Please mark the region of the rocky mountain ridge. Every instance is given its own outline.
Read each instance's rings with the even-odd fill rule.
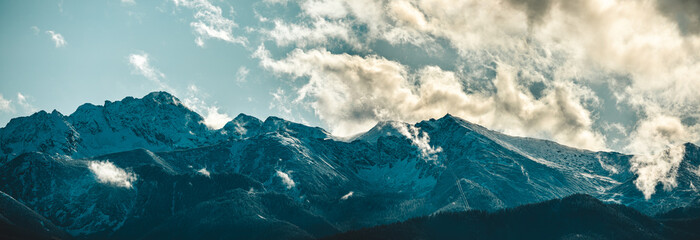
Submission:
[[[339,140],[324,130],[272,117],[262,120],[241,113],[221,129],[209,129],[202,123],[203,118],[183,105],[176,97],[164,92],[153,92],[140,99],[130,97],[100,106],[85,104],[68,117],[57,112],[40,112],[13,120],[0,130],[0,189],[73,235],[106,238],[168,237],[177,228],[183,236],[191,236],[203,228],[245,229],[252,220],[262,233],[274,230],[282,237],[316,238],[343,231],[389,223],[441,212],[472,210],[492,211],[584,193],[605,201],[621,203],[651,215],[686,206],[697,197],[700,180],[698,146],[691,144],[682,145],[685,154],[677,169],[677,188],[660,189],[648,200],[634,185],[637,176],[630,168],[631,155],[612,152],[595,152],[567,147],[550,141],[508,136],[450,115],[417,123],[383,122],[367,132],[349,140]],[[199,218],[215,219],[210,226],[193,224]],[[252,233],[245,238],[264,237]],[[192,228],[178,228],[184,224]]]

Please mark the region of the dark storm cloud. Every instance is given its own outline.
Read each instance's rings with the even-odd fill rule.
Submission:
[[[683,34],[696,34],[700,33],[700,0],[657,0],[657,8],[664,16],[677,23],[679,28]]]
[[[549,11],[554,3],[552,0],[508,0],[509,3],[515,7],[525,11],[527,15],[528,19],[528,24],[532,25],[541,23],[544,18],[548,15]]]

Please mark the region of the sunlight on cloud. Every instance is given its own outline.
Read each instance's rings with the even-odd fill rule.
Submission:
[[[700,4],[692,1],[643,1],[597,0],[575,1],[549,0],[538,1],[520,0],[494,1],[462,0],[455,1],[431,0],[410,1],[404,0],[296,0],[301,10],[300,17],[293,20],[276,19],[271,29],[261,30],[277,46],[297,46],[287,56],[275,61],[262,45],[253,55],[269,70],[309,80],[286,105],[309,102],[317,116],[337,135],[351,135],[368,129],[378,121],[393,120],[413,122],[450,113],[476,123],[514,135],[547,138],[572,146],[590,149],[607,149],[609,144],[622,151],[639,155],[633,160],[640,178],[637,186],[650,196],[649,186],[662,182],[669,168],[667,150],[685,142],[700,142],[700,97],[697,93],[700,88],[700,29]],[[444,47],[451,48],[459,55],[453,60],[457,69],[448,71],[436,66],[411,66],[376,55],[363,47],[383,40],[398,48],[410,44],[431,54],[430,49]],[[625,109],[637,115],[621,123],[599,116],[603,104],[615,104],[612,108]],[[359,55],[339,54],[326,44],[330,40],[343,42],[348,46],[361,45]],[[334,31],[343,35],[328,34],[315,27],[319,22],[345,30]],[[536,94],[527,89],[534,82],[544,87]],[[601,87],[615,97],[598,96]],[[285,26],[298,26],[295,30]],[[296,30],[304,34],[293,35]]]
[[[88,167],[92,173],[96,176],[98,181],[101,183],[110,184],[119,187],[132,188],[132,183],[137,180],[136,175],[130,172],[128,172],[116,166],[110,161],[92,161],[88,163]]]
[[[537,136],[551,138],[569,145],[592,149],[604,149],[604,143],[601,135],[591,129],[592,122],[590,112],[580,103],[587,98],[594,98],[586,88],[570,83],[557,83],[541,97],[537,99],[519,86],[516,80],[516,72],[513,67],[501,63],[496,70],[498,74],[492,81],[497,90],[493,93],[468,93],[464,91],[455,73],[432,66],[426,67],[414,73],[409,73],[407,67],[399,63],[376,56],[361,57],[344,54],[333,54],[327,51],[317,49],[308,51],[294,50],[285,58],[278,61],[270,58],[262,46],[256,54],[264,67],[276,72],[289,74],[296,78],[301,77],[309,77],[309,82],[298,91],[298,97],[296,101],[309,100],[319,118],[329,125],[333,133],[339,136],[350,136],[367,130],[379,121],[394,120],[413,122],[440,117],[448,113],[473,121],[488,127],[506,130],[512,134]]]
[[[298,2],[303,18],[297,21],[275,20],[275,29],[280,30],[282,26],[311,26],[322,21],[337,27],[346,27],[341,38],[323,33],[323,29],[308,28],[296,30],[305,33],[286,38],[283,30],[269,36],[280,46],[295,45],[301,49],[322,46],[330,39],[340,40],[354,47],[359,36],[366,37],[367,43],[384,40],[395,45],[409,43],[427,49],[439,39],[445,39],[461,56],[463,64],[473,72],[456,73],[460,81],[470,83],[470,78],[484,77],[481,68],[495,62],[500,66],[513,68],[513,74],[519,75],[525,73],[540,79],[549,91],[559,93],[550,95],[553,101],[565,100],[568,89],[574,87],[577,94],[584,94],[589,99],[598,97],[583,87],[620,74],[631,76],[629,83],[609,81],[610,86],[619,100],[618,104],[627,104],[644,115],[657,110],[662,114],[679,117],[694,113],[700,99],[696,89],[700,89],[700,81],[689,76],[700,76],[700,38],[687,24],[700,18],[689,9],[700,9],[698,4],[676,1],[655,4],[634,1],[596,0],[570,2],[557,0],[533,1],[511,0],[502,2],[467,0],[446,2],[439,0],[407,1],[400,0],[382,1],[309,0]],[[570,105],[559,114],[566,115],[573,124],[587,127],[600,120],[592,117],[590,111]],[[606,141],[599,133],[574,131],[569,143],[595,139]],[[509,133],[538,137],[535,131],[521,131],[517,127]],[[516,115],[542,112],[516,107]],[[674,9],[684,9],[679,16],[666,16]],[[328,6],[333,12],[321,11],[319,6]],[[517,88],[522,88],[523,79],[516,79]],[[696,125],[683,124],[687,129],[697,129]],[[571,127],[557,124],[563,130]],[[362,26],[363,31],[358,31],[357,26]],[[507,130],[508,126],[497,126]],[[415,70],[406,68],[407,73]],[[595,143],[600,147],[603,143]]]
[[[630,160],[632,172],[638,175],[635,184],[644,194],[645,198],[648,199],[656,192],[656,186],[662,183],[664,191],[669,191],[677,186],[676,177],[679,166],[684,157],[685,149],[682,143],[691,141],[698,138],[698,129],[688,128],[684,127],[679,118],[667,116],[654,116],[644,120],[630,136],[632,142],[627,146],[630,151],[637,153],[635,157]]]
[[[669,191],[676,187],[677,183],[676,179],[679,166],[685,154],[685,148],[681,145],[663,151],[654,156],[644,155],[639,155],[634,157],[631,161],[631,171],[639,176],[634,181],[637,188],[643,192],[645,199],[650,199],[652,195],[656,192],[656,186],[662,183],[664,191]]]

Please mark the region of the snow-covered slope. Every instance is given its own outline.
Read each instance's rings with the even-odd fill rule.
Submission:
[[[246,229],[252,220],[264,231],[279,230],[288,237],[318,237],[335,232],[372,226],[445,211],[459,211],[467,209],[493,210],[585,193],[606,201],[620,202],[650,214],[685,205],[698,196],[700,156],[697,145],[685,144],[684,158],[677,171],[677,186],[669,191],[660,190],[647,201],[636,186],[637,176],[630,169],[633,156],[612,152],[595,152],[568,147],[546,140],[508,136],[449,115],[416,123],[384,122],[350,140],[339,140],[324,130],[272,117],[262,120],[242,113],[219,130],[208,129],[202,122],[202,117],[183,106],[177,98],[165,92],[154,92],[140,99],[129,97],[100,106],[85,104],[69,116],[43,112],[13,120],[0,130],[0,191],[4,191],[71,234],[96,237],[131,238],[154,236],[190,235],[205,229]],[[204,224],[194,224],[209,218],[216,219]],[[172,230],[184,224],[191,227]],[[241,218],[235,221],[223,221],[229,218]]]
[[[220,132],[208,129],[204,124],[201,116],[187,108],[175,97],[165,92],[153,92],[140,99],[127,97],[120,101],[112,102],[108,101],[102,106],[87,104],[82,105],[71,115],[65,116],[54,110],[51,114],[42,111],[27,117],[16,118],[10,121],[5,128],[0,129],[0,142],[2,146],[0,157],[0,165],[23,153],[37,151],[51,155],[57,154],[75,157],[86,157],[141,148],[157,151],[166,151],[199,147],[221,142],[223,138]]]
[[[80,135],[72,125],[68,121],[66,117],[55,110],[50,113],[43,111],[38,112],[30,116],[12,119],[4,128],[0,128],[0,165],[26,152],[42,152],[52,154],[71,155],[77,152],[80,147]]]

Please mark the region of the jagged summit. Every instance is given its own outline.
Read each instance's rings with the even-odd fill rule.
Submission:
[[[241,139],[257,135],[259,133],[263,123],[261,120],[255,117],[241,113],[226,124],[222,129],[222,133],[229,136],[229,138],[234,139]]]
[[[0,164],[24,152],[39,151],[51,154],[55,153],[68,155],[74,157],[84,157],[104,154],[138,148],[144,148],[155,151],[163,151],[196,147],[213,144],[220,141],[218,135],[207,128],[203,123],[203,119],[200,115],[184,106],[177,98],[166,92],[152,92],[142,98],[127,97],[119,101],[106,101],[105,105],[83,104],[73,113],[66,116],[55,110],[51,113],[42,110],[30,116],[12,119],[5,128],[0,128],[0,141],[3,147],[0,157]]]
[[[138,234],[156,229],[166,234],[182,220],[197,222],[223,210],[227,218],[242,221],[223,223],[222,230],[253,222],[263,227],[253,233],[266,232],[274,224],[281,223],[298,230],[301,235],[319,237],[331,232],[372,226],[435,213],[473,209],[490,211],[582,193],[589,194],[601,200],[620,202],[649,214],[662,210],[652,206],[684,206],[697,196],[700,177],[697,173],[700,149],[692,143],[683,145],[685,158],[677,169],[677,187],[668,192],[660,190],[647,202],[634,183],[637,177],[630,169],[631,155],[609,152],[595,152],[567,147],[550,141],[510,136],[448,114],[441,118],[412,123],[393,121],[381,122],[352,141],[335,138],[321,128],[308,126],[272,116],[263,120],[241,113],[219,130],[208,129],[202,122],[202,117],[185,106],[175,97],[165,92],[153,92],[141,98],[129,97],[102,105],[84,104],[68,117],[58,112],[40,111],[30,116],[13,119],[5,128],[0,128],[0,190],[12,195],[72,234],[103,238],[138,238]],[[326,227],[321,231],[298,220],[298,216],[305,216]],[[578,202],[593,202],[584,196]],[[202,230],[210,226],[202,222]]]
[[[351,139],[352,140],[361,140],[366,141],[371,143],[375,143],[381,137],[392,136],[401,137],[405,136],[404,135],[401,130],[406,130],[409,125],[410,124],[398,121],[380,121],[372,128],[366,132],[362,133]]]
[[[311,127],[298,123],[293,122],[274,116],[270,116],[263,122],[262,129],[265,132],[286,132],[297,136],[303,138],[327,138],[332,135],[320,127]]]
[[[143,100],[148,100],[153,101],[160,104],[181,105],[182,105],[179,99],[167,92],[163,91],[159,91],[155,92],[152,92],[143,97]]]
[[[275,117],[269,117],[264,121],[242,113],[229,122],[220,130],[211,130],[205,124],[202,116],[183,105],[179,99],[167,92],[151,92],[142,98],[126,97],[118,101],[105,101],[105,105],[83,104],[73,113],[67,116],[55,110],[50,113],[42,110],[29,116],[12,119],[5,128],[0,128],[0,142],[3,146],[0,150],[0,165],[9,160],[25,152],[39,151],[51,154],[60,154],[78,158],[94,156],[140,148],[156,151],[169,151],[179,149],[186,149],[217,144],[227,140],[242,139],[270,132],[283,132],[294,135],[299,138],[327,138],[331,134],[320,128],[307,126]]]

